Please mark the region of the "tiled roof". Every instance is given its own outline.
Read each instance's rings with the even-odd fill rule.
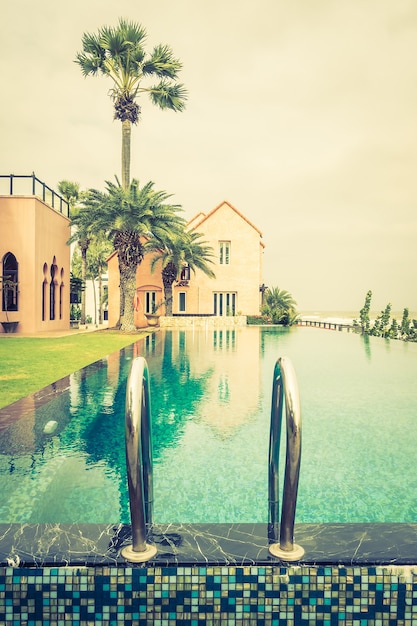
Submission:
[[[191,219],[188,223],[194,229],[198,228],[201,224],[211,216],[219,209],[226,204],[255,230],[259,233],[260,237],[262,237],[262,232],[244,215],[229,202],[226,200],[224,200],[212,210],[207,214],[199,213]]]

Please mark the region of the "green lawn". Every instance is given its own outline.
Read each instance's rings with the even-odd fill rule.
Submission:
[[[0,338],[0,408],[5,406],[55,381],[143,337],[147,333],[134,333],[130,334],[107,330],[56,338],[40,338],[6,337]]]

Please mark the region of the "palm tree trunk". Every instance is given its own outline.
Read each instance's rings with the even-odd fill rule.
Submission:
[[[123,303],[123,310],[121,311],[120,322],[120,331],[135,331],[136,329],[134,322],[134,298],[136,291],[136,266],[132,272],[132,268],[128,268],[120,269],[121,278],[120,282],[121,296],[121,300]]]
[[[87,253],[87,247],[83,246],[81,248],[81,276],[82,280],[81,303],[81,314],[80,323],[85,325],[86,313],[86,279],[87,261],[86,257]]]
[[[172,316],[173,304],[172,306],[173,298],[172,294],[173,292],[172,287],[173,283],[176,278],[178,273],[178,269],[174,263],[170,262],[166,265],[162,271],[162,280],[164,288],[165,312],[166,316]]]
[[[168,316],[172,316],[173,312],[173,307],[172,284],[170,285],[165,285],[164,288],[165,311],[165,315]]]
[[[96,291],[96,287],[95,278],[92,278],[92,283],[94,302],[94,324],[97,325],[97,304],[96,299],[97,301]]]
[[[134,299],[136,292],[136,271],[144,256],[143,245],[137,232],[128,230],[126,231],[116,231],[113,242],[115,250],[117,250],[119,271],[120,275],[120,329],[123,331],[132,331],[136,330],[134,322]]]
[[[124,189],[128,189],[130,184],[130,171],[131,149],[131,122],[128,120],[124,120],[122,123],[122,186]]]
[[[98,285],[99,305],[99,313],[98,322],[100,326],[103,322],[103,291],[102,278],[101,269],[100,269],[98,277]]]

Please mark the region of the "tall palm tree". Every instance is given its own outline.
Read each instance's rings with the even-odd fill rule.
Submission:
[[[88,191],[83,201],[83,207],[80,211],[94,226],[94,230],[104,232],[112,242],[117,253],[120,276],[120,329],[127,331],[135,330],[134,319],[134,298],[136,290],[136,271],[145,254],[144,241],[152,240],[162,247],[168,237],[184,228],[185,221],[177,214],[182,210],[180,206],[165,203],[170,195],[163,191],[154,191],[154,182],[149,182],[140,188],[138,180],[133,179],[128,189],[124,188],[116,178],[116,183],[106,181],[107,188],[105,193],[93,189]]]
[[[205,241],[201,241],[202,234],[196,232],[184,231],[172,234],[167,241],[164,248],[158,248],[158,246],[151,242],[147,246],[147,250],[156,251],[151,263],[151,270],[154,269],[158,262],[162,262],[162,278],[164,289],[164,298],[166,310],[166,315],[172,315],[172,286],[175,280],[179,278],[183,268],[187,267],[195,273],[197,268],[211,278],[215,278],[215,274],[208,265],[213,262],[213,250]]]
[[[277,324],[290,325],[294,323],[297,317],[297,313],[295,308],[297,304],[292,295],[288,291],[279,289],[278,287],[267,288],[264,297],[264,303],[261,309],[263,315],[264,315],[271,319],[272,323]]]
[[[75,62],[79,64],[84,76],[102,74],[112,79],[114,86],[110,93],[114,103],[114,118],[122,121],[122,186],[127,190],[130,183],[130,162],[131,126],[139,121],[140,108],[135,99],[143,92],[148,92],[152,102],[161,108],[179,111],[184,110],[187,93],[183,85],[176,82],[178,74],[182,67],[181,62],[173,56],[171,48],[166,45],[157,45],[149,55],[145,51],[146,31],[141,25],[120,18],[117,27],[102,27],[97,34],[84,33],[82,39],[82,52],[77,53]],[[156,85],[146,87],[141,83],[150,76],[160,79]]]

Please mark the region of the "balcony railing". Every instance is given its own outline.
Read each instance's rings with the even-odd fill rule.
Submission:
[[[54,209],[69,218],[69,203],[61,196],[34,175],[17,175],[11,174],[9,175],[0,175],[0,195],[28,195],[35,196],[39,198]]]

